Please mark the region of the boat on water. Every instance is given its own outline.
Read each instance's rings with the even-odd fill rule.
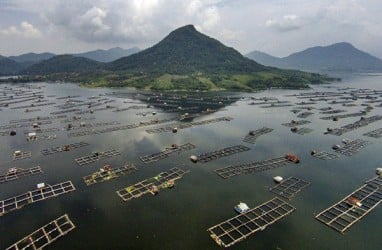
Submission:
[[[238,213],[244,213],[248,211],[249,209],[248,205],[246,203],[242,202],[239,203],[239,204],[234,207],[234,210]]]
[[[296,156],[292,154],[286,154],[285,157],[286,159],[292,162],[297,164],[298,163],[300,162],[300,159]]]

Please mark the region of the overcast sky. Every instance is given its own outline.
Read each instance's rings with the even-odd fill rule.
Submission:
[[[382,0],[183,0],[0,0],[0,55],[10,56],[28,52],[47,52],[62,53],[79,52],[97,49],[106,49],[117,46],[128,48],[136,46],[142,49],[153,45],[174,29],[187,24],[194,24],[199,31],[213,37],[245,54],[253,50],[260,50],[276,56],[285,56],[297,51],[317,45],[327,45],[338,42],[347,41],[360,49],[382,58]]]

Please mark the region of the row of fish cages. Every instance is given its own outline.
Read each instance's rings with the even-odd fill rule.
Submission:
[[[325,133],[326,134],[330,134],[340,136],[343,134],[359,128],[364,127],[370,124],[378,121],[382,119],[382,116],[378,115],[374,115],[376,116],[366,117],[361,117],[361,119],[357,121],[350,124],[345,125],[339,128],[333,128],[335,129],[330,128],[329,127]]]

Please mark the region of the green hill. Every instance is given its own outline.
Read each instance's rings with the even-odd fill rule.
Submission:
[[[59,73],[74,73],[94,71],[100,67],[101,63],[85,58],[68,55],[58,55],[46,60],[44,60],[29,67],[22,71],[23,74],[34,75],[45,75]]]

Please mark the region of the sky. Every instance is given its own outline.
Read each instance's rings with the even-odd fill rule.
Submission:
[[[174,29],[189,24],[194,24],[198,31],[217,39],[228,46],[233,47],[243,54],[257,50],[281,57],[314,46],[324,46],[339,42],[349,42],[358,48],[382,59],[382,0],[377,0],[0,0],[0,55],[7,56],[31,52],[52,52],[57,54],[82,52],[97,49],[106,49],[118,46],[124,48],[138,47],[142,49],[149,47],[158,42]]]

